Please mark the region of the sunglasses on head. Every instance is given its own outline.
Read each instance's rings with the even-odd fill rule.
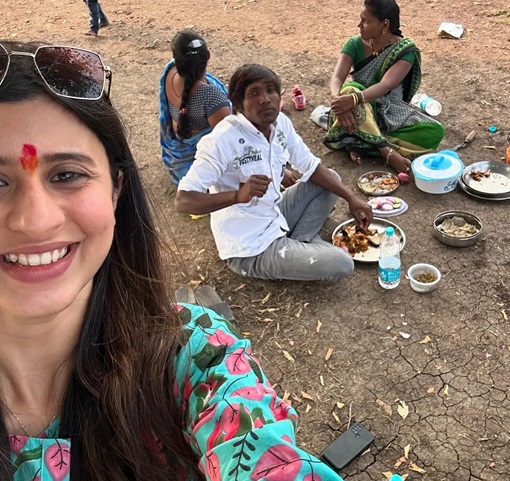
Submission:
[[[24,56],[32,57],[37,71],[47,86],[53,93],[66,98],[90,100],[99,100],[105,91],[106,82],[108,79],[108,87],[105,95],[109,98],[112,73],[110,69],[104,65],[101,58],[97,53],[87,50],[78,48],[61,46],[40,46],[34,53],[18,51],[9,51],[0,43],[0,86],[5,79],[13,56]]]

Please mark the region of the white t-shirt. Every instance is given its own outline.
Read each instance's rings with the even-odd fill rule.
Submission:
[[[178,189],[184,191],[217,193],[237,190],[253,174],[266,175],[274,180],[262,198],[255,198],[249,203],[240,203],[211,213],[211,227],[221,260],[236,257],[250,257],[260,254],[276,239],[284,235],[290,229],[278,205],[282,197],[280,190],[280,186],[287,163],[302,174],[301,182],[307,181],[320,163],[320,159],[313,155],[296,132],[289,118],[281,112],[272,128],[269,142],[254,125],[241,114],[228,116],[219,123],[210,134],[201,139],[197,147],[196,158],[187,174],[180,181]]]

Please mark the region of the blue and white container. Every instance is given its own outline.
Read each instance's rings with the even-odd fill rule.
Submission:
[[[456,152],[447,150],[424,155],[417,158],[411,164],[416,186],[424,192],[434,194],[443,194],[453,191],[457,185],[464,169],[464,165]]]

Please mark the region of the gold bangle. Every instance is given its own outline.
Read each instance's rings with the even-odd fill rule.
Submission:
[[[363,91],[360,91],[361,99],[362,99],[362,103],[366,103],[365,97]]]
[[[353,100],[353,107],[357,106],[358,102],[358,101],[357,97],[355,93],[352,93],[350,94]]]

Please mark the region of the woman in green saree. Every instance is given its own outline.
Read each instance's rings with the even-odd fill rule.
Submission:
[[[444,136],[444,127],[434,119],[410,106],[409,102],[420,86],[421,78],[421,59],[419,50],[410,39],[401,37],[399,8],[394,0],[365,0],[359,23],[360,35],[351,38],[345,43],[331,79],[330,87],[332,96],[328,130],[324,143],[331,150],[345,149],[350,152],[351,159],[360,164],[362,155],[380,156],[398,172],[409,172],[412,158],[435,150]],[[353,82],[345,83],[350,72]]]

